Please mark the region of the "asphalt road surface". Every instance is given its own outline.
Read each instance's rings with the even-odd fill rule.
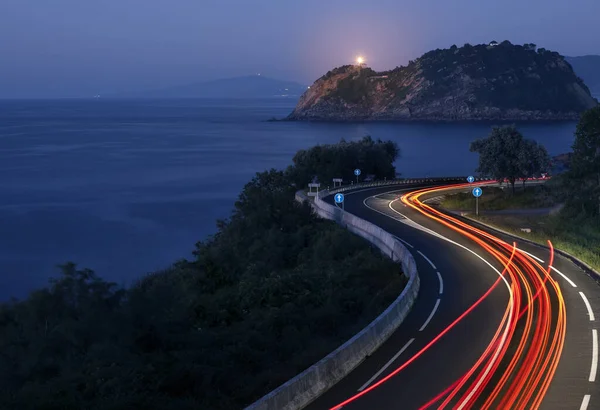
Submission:
[[[383,228],[403,241],[416,260],[421,282],[419,296],[406,320],[383,345],[340,382],[308,406],[307,409],[415,409],[438,408],[477,409],[600,409],[600,393],[597,371],[598,356],[597,323],[600,317],[600,286],[574,263],[546,249],[479,227],[475,230],[472,223],[423,204],[425,198],[439,196],[441,191],[427,191],[419,195],[411,194],[424,186],[408,185],[360,189],[345,192],[345,210]],[[333,204],[333,196],[324,199]]]

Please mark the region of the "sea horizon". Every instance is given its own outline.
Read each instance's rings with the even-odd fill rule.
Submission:
[[[58,275],[57,264],[72,261],[95,270],[102,277],[126,287],[147,273],[165,268],[180,258],[189,258],[196,242],[215,232],[216,220],[228,216],[241,189],[256,173],[272,168],[282,169],[290,165],[295,152],[318,144],[337,143],[340,139],[357,140],[366,135],[397,142],[402,152],[395,169],[403,177],[428,177],[446,175],[468,175],[477,167],[477,155],[469,152],[469,141],[484,137],[497,122],[445,123],[422,122],[348,123],[267,122],[269,118],[286,116],[295,107],[295,99],[255,99],[113,100],[98,104],[101,100],[0,100],[0,173],[5,176],[0,182],[0,229],[11,234],[0,237],[0,301],[12,296],[23,297],[30,291],[46,284],[49,277]],[[569,151],[576,123],[568,122],[518,123],[524,135],[545,144],[552,156]]]

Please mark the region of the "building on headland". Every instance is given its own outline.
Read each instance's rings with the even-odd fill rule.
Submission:
[[[499,43],[496,41],[492,41],[490,42],[488,47],[494,47],[498,46]]]

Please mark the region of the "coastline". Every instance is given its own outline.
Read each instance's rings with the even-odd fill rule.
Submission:
[[[533,124],[540,123],[561,123],[577,121],[579,119],[579,115],[571,117],[551,118],[537,118],[533,119],[515,118],[510,117],[502,118],[485,117],[452,119],[442,118],[375,118],[371,117],[342,119],[344,118],[318,118],[296,117],[274,118],[263,120],[266,122],[283,122],[316,123],[339,123],[343,124],[362,123],[412,123],[435,124],[462,124],[477,123],[479,124],[488,122],[491,123],[504,122]]]

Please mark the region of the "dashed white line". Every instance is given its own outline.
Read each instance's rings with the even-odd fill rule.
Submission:
[[[429,323],[433,317],[437,310],[440,303],[440,299],[438,298],[434,307],[432,311],[427,319],[419,330],[419,331],[423,331]]]
[[[395,238],[407,246],[411,248],[413,248],[415,247],[406,241],[402,239],[397,236],[394,235],[394,239]]]
[[[358,389],[358,393],[359,392],[363,390],[367,387],[378,377],[408,348],[412,343],[412,342],[416,339],[412,338],[381,368],[381,369],[364,384]]]
[[[587,410],[591,397],[591,395],[587,394],[585,396],[584,394],[583,400],[580,407],[580,410]]]
[[[509,283],[502,273],[483,257],[467,247],[452,240],[411,220],[410,218],[405,217],[405,221],[401,221],[404,223],[411,222],[408,225],[434,236],[453,244],[469,252],[486,264],[502,279],[511,298],[514,297]],[[366,198],[363,202],[364,206],[368,208],[392,219],[397,220],[397,219],[390,215],[386,214],[366,204]],[[400,213],[390,206],[390,209],[396,213],[400,214]],[[395,200],[391,202],[395,202]]]
[[[535,259],[541,263],[545,263],[543,262],[545,261],[532,254],[521,249],[519,249],[520,252],[526,254]]]
[[[598,343],[597,330],[593,328],[592,333],[592,340],[593,344],[592,349],[592,360],[590,373],[589,380],[591,382],[595,382],[597,370],[598,360]]]
[[[431,260],[420,251],[416,251],[434,268],[432,269],[437,269],[436,267]]]
[[[557,269],[552,266],[551,269],[563,277],[571,286],[576,288],[577,287],[575,283],[565,275]]]
[[[443,280],[441,275],[439,271],[437,273],[436,271],[439,281],[439,294],[443,294]]]
[[[594,321],[595,319],[595,317],[591,306],[587,298],[586,297],[583,292],[579,292],[579,293],[585,304],[587,309],[590,321]]]
[[[551,266],[551,270],[555,271],[557,273],[567,281],[571,286],[576,288],[577,287],[575,283],[564,274],[553,266]],[[520,252],[526,254],[540,262],[540,263],[544,263],[544,260],[543,260],[532,254],[521,249],[520,248]]]

